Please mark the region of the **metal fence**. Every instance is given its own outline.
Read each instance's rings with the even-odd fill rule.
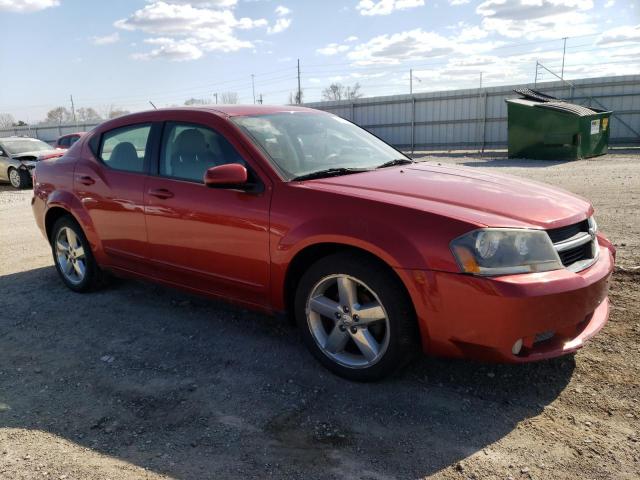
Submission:
[[[513,89],[519,87],[535,88],[551,95],[585,105],[615,111],[611,121],[610,145],[640,145],[640,75],[572,80],[573,87],[561,81],[522,85],[517,85],[425,93],[365,98],[353,100],[310,103],[306,106],[327,111],[352,121],[397,147],[408,150],[469,149],[502,148],[507,146],[507,109],[505,99],[517,97]]]
[[[73,123],[75,124],[45,125],[33,125],[0,129],[0,137],[18,135],[27,136],[40,139],[48,143],[53,143],[62,135],[90,130],[98,124],[96,123]]]
[[[586,105],[614,111],[611,123],[610,145],[640,145],[640,75],[623,76],[573,80],[572,87],[560,81],[523,85],[517,85],[403,95],[364,98],[355,100],[308,103],[306,106],[331,112],[354,122],[399,148],[410,150],[462,149],[504,148],[507,143],[507,111],[505,99],[518,96],[512,92],[514,88],[525,86],[538,89],[548,94]],[[63,134],[90,130],[95,124],[16,127],[0,131],[0,137],[10,135],[28,135],[51,143]]]

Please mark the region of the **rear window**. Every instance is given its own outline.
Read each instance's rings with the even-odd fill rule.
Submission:
[[[136,125],[119,128],[103,133],[99,157],[108,167],[118,170],[140,173],[144,171],[144,164],[151,128],[150,124]]]

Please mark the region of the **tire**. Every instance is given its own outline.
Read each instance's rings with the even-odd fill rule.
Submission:
[[[306,345],[320,363],[337,375],[354,381],[374,381],[386,377],[407,364],[418,351],[419,337],[416,318],[412,303],[397,277],[384,265],[363,255],[348,253],[338,253],[320,259],[305,272],[298,285],[294,304],[296,321]]]
[[[23,169],[10,168],[8,172],[8,176],[11,184],[14,188],[19,189],[24,189],[31,186],[31,178],[29,173]]]
[[[63,283],[71,290],[78,293],[83,293],[98,289],[102,285],[103,275],[96,262],[89,243],[82,229],[76,221],[70,216],[63,216],[56,221],[52,229],[51,244],[54,263]]]

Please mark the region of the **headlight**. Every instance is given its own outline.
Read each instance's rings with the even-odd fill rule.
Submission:
[[[540,230],[514,229],[479,229],[459,237],[451,242],[451,249],[462,271],[479,275],[500,275],[539,272],[562,269],[563,265],[547,233]]]

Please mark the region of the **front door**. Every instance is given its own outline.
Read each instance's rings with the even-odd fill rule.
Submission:
[[[174,122],[167,122],[164,127],[156,176],[148,177],[145,189],[145,211],[151,261],[165,280],[205,292],[261,306],[267,305],[269,272],[269,206],[270,188],[255,188],[251,191],[209,188],[203,182],[204,173],[210,167],[230,163],[240,163],[247,166],[252,184],[264,186],[264,182],[237,149],[220,133],[208,125]]]

